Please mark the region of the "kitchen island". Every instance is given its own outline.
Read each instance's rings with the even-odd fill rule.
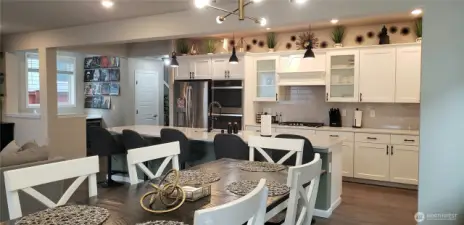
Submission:
[[[326,171],[321,177],[319,187],[315,213],[316,216],[327,218],[331,215],[333,211],[341,202],[342,178],[342,146],[343,138],[329,138],[324,136],[313,134],[315,135],[303,135],[309,140],[310,140],[316,152],[321,154],[322,162],[322,169]],[[108,128],[108,130],[114,133],[121,134],[124,129],[128,129],[133,130],[144,136],[154,138],[159,138],[160,136],[161,129],[166,128],[176,129],[184,133],[191,141],[206,143],[206,155],[202,161],[205,162],[215,160],[213,143],[215,135],[220,134],[220,130],[214,130],[210,132],[203,128],[192,128],[165,126],[139,125],[133,126],[125,126]],[[246,143],[250,136],[259,136],[259,133],[255,131],[241,131],[236,135],[243,139]],[[278,133],[272,133],[273,136],[280,134]]]

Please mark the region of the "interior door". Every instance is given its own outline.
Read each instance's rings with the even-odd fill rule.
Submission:
[[[159,75],[157,71],[146,71],[136,70],[135,73],[135,125],[159,125],[159,87]]]

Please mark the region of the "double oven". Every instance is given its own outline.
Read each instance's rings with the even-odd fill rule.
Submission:
[[[243,116],[243,80],[214,80],[212,83],[212,95],[213,101],[219,102],[221,106],[221,109],[215,108],[213,110],[214,121],[213,122],[213,129],[227,129],[228,124],[229,122],[233,124],[236,122],[240,130],[242,128]]]

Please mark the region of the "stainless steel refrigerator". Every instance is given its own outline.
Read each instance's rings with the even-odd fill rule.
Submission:
[[[182,80],[177,80],[174,84],[174,126],[184,127],[199,128],[208,128],[208,106],[212,99],[211,92],[211,80],[190,80],[186,81]]]

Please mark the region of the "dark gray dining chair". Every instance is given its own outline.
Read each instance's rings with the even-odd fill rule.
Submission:
[[[90,157],[90,155],[97,155],[100,157],[107,157],[107,181],[100,186],[105,187],[110,187],[122,185],[121,183],[116,182],[112,180],[112,175],[114,174],[112,168],[112,155],[123,154],[127,153],[123,145],[117,142],[115,138],[109,131],[104,128],[100,127],[87,127],[87,134],[88,146],[87,153]]]
[[[275,136],[275,138],[296,139],[302,139],[304,140],[303,153],[303,157],[302,164],[305,164],[311,162],[314,158],[315,152],[314,154],[314,149],[312,144],[306,137],[298,135],[290,134],[280,134]],[[274,150],[276,151],[272,151],[272,154],[271,158],[276,162],[283,157],[286,153],[287,152],[280,151]],[[293,155],[285,161],[284,160],[283,165],[291,166],[295,166],[296,164],[296,157],[297,156]]]
[[[169,128],[162,128],[160,134],[162,143],[166,143],[178,141],[180,145],[180,151],[179,160],[180,168],[181,170],[186,168],[187,161],[188,162],[190,162],[194,160],[192,157],[189,140],[185,135],[184,133],[178,130]]]
[[[249,160],[249,148],[247,144],[239,137],[235,135],[231,134],[217,134],[214,139],[214,151],[217,159],[225,158],[229,158],[243,160]]]
[[[122,132],[122,138],[124,145],[125,146],[127,150],[139,148],[149,146],[150,144],[148,140],[147,140],[143,137],[137,132],[132,130],[126,129],[125,128]],[[144,180],[148,180],[148,176],[146,175],[144,175]],[[148,167],[148,162],[143,163]]]

